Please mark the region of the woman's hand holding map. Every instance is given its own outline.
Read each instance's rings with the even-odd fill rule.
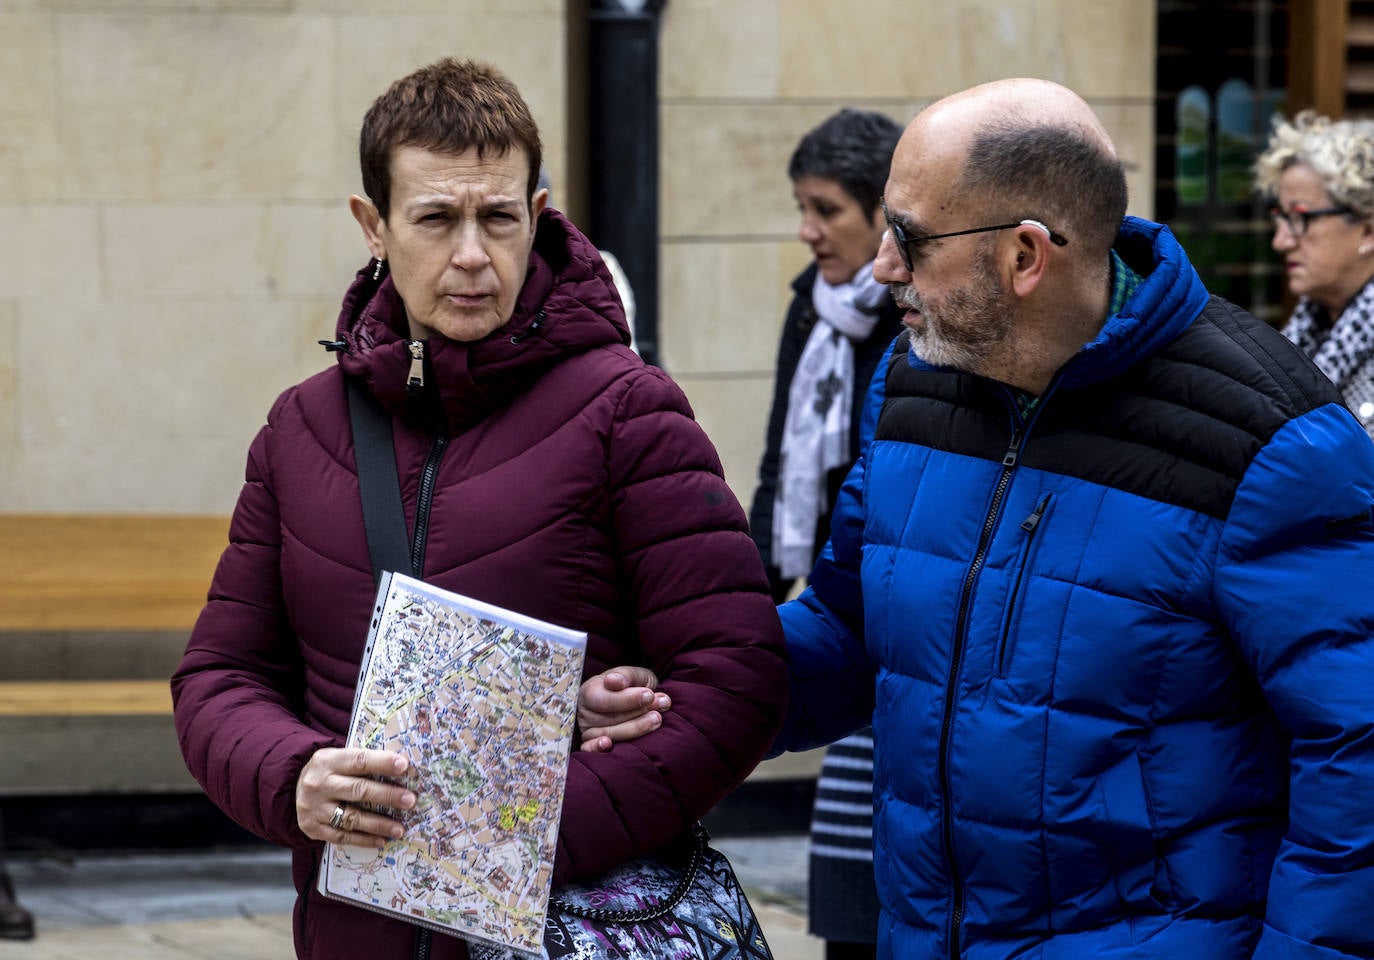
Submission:
[[[315,752],[302,770],[296,785],[296,809],[299,826],[305,835],[313,839],[347,845],[380,848],[389,840],[401,837],[404,833],[402,823],[366,808],[410,810],[418,800],[413,791],[375,778],[402,776],[409,767],[408,758],[396,752],[355,748],[325,748]]]

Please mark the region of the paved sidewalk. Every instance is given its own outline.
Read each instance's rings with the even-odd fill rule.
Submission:
[[[15,858],[7,863],[21,903],[35,913],[39,937],[28,943],[0,942],[0,960],[261,960],[289,960],[293,956],[289,913],[295,896],[289,882],[289,855],[277,850],[85,857],[66,860],[47,858]],[[802,837],[718,838],[712,842],[729,857],[753,902],[777,960],[821,960],[822,943],[805,933],[806,839]]]

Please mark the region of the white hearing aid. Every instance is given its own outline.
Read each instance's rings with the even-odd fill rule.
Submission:
[[[1052,230],[1046,225],[1040,221],[1035,219],[1028,218],[1022,219],[1019,223],[1020,226],[1029,226],[1037,229],[1043,232],[1054,245],[1062,247],[1069,243],[1068,239]]]

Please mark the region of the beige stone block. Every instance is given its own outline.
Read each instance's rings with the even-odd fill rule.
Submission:
[[[6,743],[23,744],[23,748],[10,753],[6,763],[0,766],[0,796],[33,793],[116,793],[134,789],[151,792],[195,790],[195,785],[181,757],[171,714],[140,716],[66,717],[0,716],[0,735]]]
[[[690,376],[708,373],[742,373],[771,376],[784,316],[792,295],[791,281],[809,261],[809,250],[798,241],[763,241],[757,242],[665,243],[662,247],[662,290],[660,314],[660,340],[665,368],[677,375]]]
[[[5,492],[13,509],[42,511],[228,513],[242,482],[246,450],[277,394],[298,379],[300,353],[288,343],[301,333],[297,305],[281,301],[215,300],[129,301],[114,312],[108,304],[63,309],[49,300],[20,306],[18,401],[22,411],[16,488]],[[52,343],[79,343],[84,348],[53,357]]]
[[[11,450],[0,446],[0,510],[11,512],[30,509],[20,504],[25,500],[19,493],[18,487],[21,481],[21,457],[17,450]]]
[[[344,120],[335,120],[335,140],[340,146],[332,156],[323,161],[330,171],[330,183],[336,196],[365,195],[362,185],[358,155],[358,145],[362,118],[371,100],[352,110],[340,110],[340,116],[351,111],[353,115]],[[375,93],[383,92],[381,87]]]
[[[1011,46],[994,35],[996,27],[985,22],[982,0],[954,3],[914,0],[849,0],[835,3],[810,2],[799,15],[780,18],[778,46],[779,68],[778,95],[790,98],[824,97],[844,100],[869,97],[930,98],[958,88],[966,64],[975,22],[981,23],[983,39],[999,50]],[[1001,17],[1020,19],[1029,15],[1017,9],[1030,6],[1030,0],[1013,0],[1001,6]]]
[[[1064,84],[1091,101],[1095,98],[1153,98],[1155,82],[1156,24],[1155,3],[1142,0],[1097,0],[1089,4],[1078,0],[1045,0],[1036,4],[1037,14],[1030,21],[1026,44],[1041,65],[1029,64],[1028,76],[1041,76]]]
[[[661,106],[661,156],[665,158],[660,170],[660,229],[665,238],[758,235],[785,236],[795,228],[786,164],[800,136],[826,116],[823,106],[666,103]]]
[[[790,960],[823,960],[826,954],[826,941],[808,932],[807,916],[801,910],[785,903],[772,903],[759,893],[751,890],[747,892],[750,897],[762,930],[774,957]]]
[[[221,960],[290,960],[295,954],[291,933],[291,914],[276,916],[235,917],[177,923],[133,924],[114,926],[77,926],[50,930],[41,923],[37,940],[28,943],[0,946],[0,957],[4,960],[70,960],[99,957],[103,960],[186,960],[190,958]]]
[[[469,14],[485,14],[491,10],[491,0],[388,0],[383,9],[375,0],[29,0],[26,4],[21,1],[19,5],[58,7],[65,10],[107,11],[114,10],[136,10],[163,11],[167,10],[232,11],[297,11],[328,14],[359,13],[380,15],[419,13],[462,12]],[[502,8],[550,14],[563,12],[567,0],[502,0]]]
[[[747,512],[757,480],[758,463],[762,455],[772,385],[771,374],[764,376],[718,376],[712,377],[674,376],[691,402],[697,420],[714,444],[722,462],[727,482]]]
[[[297,300],[292,303],[293,322],[295,329],[294,337],[286,346],[290,349],[294,362],[293,371],[289,379],[291,383],[299,382],[325,369],[335,366],[338,362],[335,354],[326,351],[319,341],[333,339],[344,289],[341,285],[337,295]]]
[[[379,20],[398,14],[460,14],[466,17],[483,17],[491,14],[498,5],[501,11],[556,16],[561,20],[567,17],[568,0],[501,0],[500,4],[493,4],[491,0],[389,0]],[[295,0],[293,5],[297,10],[343,14],[365,14],[377,16],[380,9],[375,0]]]
[[[334,62],[333,22],[322,16],[239,13],[64,13],[59,17],[62,178],[63,196],[108,201],[247,199],[336,199],[331,158],[348,148],[337,141],[331,118]]]
[[[143,300],[150,296],[166,300],[218,297],[252,298],[271,295],[263,246],[265,211],[259,204],[159,204],[118,206],[107,209],[102,223],[102,249],[109,296],[121,300]]]
[[[335,180],[353,192],[361,192],[356,145],[362,118],[371,103],[399,78],[424,65],[446,56],[477,58],[494,64],[518,86],[540,129],[546,163],[557,183],[566,169],[566,121],[565,32],[562,10],[550,11],[547,5],[529,3],[486,5],[479,12],[464,4],[443,6],[444,13],[375,15],[375,5],[367,5],[368,15],[349,15],[336,17],[338,69],[335,94],[335,125],[347,145]]]
[[[288,11],[299,5],[293,0],[38,0],[39,4],[68,11],[105,12],[118,11],[163,12],[174,11],[251,12],[274,11],[279,12]]]
[[[136,680],[161,682],[171,676],[185,651],[189,635],[189,629],[163,630],[141,628],[136,630],[70,630],[46,629],[0,629],[0,683]],[[52,589],[54,573],[36,577],[34,582]],[[204,581],[208,585],[213,568],[204,569]],[[190,578],[188,571],[177,569],[176,573]],[[47,529],[61,528],[60,524],[54,521]],[[138,555],[132,550],[122,554],[127,557]],[[163,566],[170,571],[174,564],[170,561]],[[91,570],[92,566],[83,565],[80,569]],[[72,585],[77,591],[86,585]]]
[[[779,70],[779,35],[781,15],[779,0],[696,0],[688,3],[669,3],[663,14],[660,38],[660,97],[665,99],[727,97],[770,98],[778,94]],[[808,6],[824,6],[818,2]]]
[[[89,205],[20,204],[0,207],[0,222],[5,223],[0,238],[0,297],[12,298],[59,297],[66,304],[88,302],[100,296],[101,288],[99,245],[100,211]]]
[[[10,512],[103,513],[229,513],[242,486],[248,443],[254,430],[245,430],[242,438],[202,437],[168,440],[142,434],[118,422],[118,431],[79,443],[63,436],[46,442],[24,444],[8,471],[8,487],[0,492],[0,509]],[[155,430],[163,425],[150,418],[143,430]]]
[[[1126,171],[1129,194],[1128,213],[1152,219],[1154,212],[1155,166],[1155,118],[1153,100],[1146,99],[1134,102],[1089,102],[1112,138]]]
[[[348,282],[369,257],[360,232],[342,197],[335,201],[291,204],[167,204],[120,206],[108,209],[103,220],[103,250],[108,293],[118,299],[142,299],[152,294],[165,299],[203,299],[209,297],[255,298],[341,296]]]
[[[39,917],[39,935],[34,941],[9,945],[0,944],[0,957],[4,960],[72,960],[97,957],[103,960],[186,960],[190,958],[221,960],[289,960],[295,956],[291,930],[292,918],[290,912],[277,915],[236,916],[186,922],[57,927],[44,925],[45,917]],[[784,936],[802,936],[789,932],[784,918]],[[803,960],[806,954],[796,954],[797,960]],[[771,927],[768,933],[771,945],[773,937]]]
[[[1131,0],[1106,0],[1099,4],[1077,0],[962,0],[958,4],[934,0],[851,0],[844,2],[806,4],[805,14],[778,19],[779,96],[789,97],[932,99],[986,80],[1018,76],[1039,76],[1064,82],[1086,94],[1098,96],[1140,95],[1152,82],[1154,4]]]
[[[661,107],[661,154],[665,159],[660,172],[661,231],[665,238],[693,237],[794,236],[797,228],[796,207],[787,173],[788,160],[802,136],[840,108],[841,104],[817,102],[797,103],[739,104],[668,102]],[[867,102],[856,102],[851,105],[880,111],[890,108]],[[890,114],[899,122],[906,122],[905,109]]]
[[[749,776],[749,780],[778,780],[811,779],[818,777],[826,749],[824,747],[806,751],[784,753],[776,757],[762,762]]]
[[[234,915],[239,904],[227,903],[224,910],[227,916],[176,923],[132,923],[62,926],[67,915],[50,906],[51,915],[38,914],[38,938],[24,944],[0,945],[0,960],[73,960],[77,957],[99,957],[104,960],[289,960],[296,955],[291,936],[291,913]],[[770,908],[768,923],[776,912],[783,937],[802,937],[789,926],[789,916],[779,908]],[[283,868],[283,890],[290,890],[290,877]],[[83,902],[69,911],[85,917]],[[770,926],[767,935],[771,946],[774,935]],[[67,894],[66,899],[76,904],[77,898]],[[809,955],[799,954],[793,956],[800,960]],[[187,890],[188,896],[202,892]],[[790,919],[794,927],[801,920]]]
[[[330,299],[335,310],[356,272],[371,259],[361,229],[348,210],[346,197],[342,195],[333,201],[308,204],[271,205],[266,209],[261,251],[271,292],[276,296]]]
[[[58,194],[59,152],[55,121],[58,114],[56,36],[56,19],[53,14],[39,11],[0,11],[0,107],[0,202],[51,202]]]
[[[19,408],[17,402],[17,354],[18,332],[17,309],[15,302],[0,299],[0,460],[12,460],[18,440]]]

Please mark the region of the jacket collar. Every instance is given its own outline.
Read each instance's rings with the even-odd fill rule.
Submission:
[[[1087,344],[1066,364],[1060,379],[1063,386],[1081,387],[1115,377],[1133,364],[1166,348],[1192,323],[1207,305],[1209,294],[1172,232],[1164,225],[1133,217],[1124,218],[1114,250],[1144,280],[1120,310],[1107,318],[1097,336]]]

